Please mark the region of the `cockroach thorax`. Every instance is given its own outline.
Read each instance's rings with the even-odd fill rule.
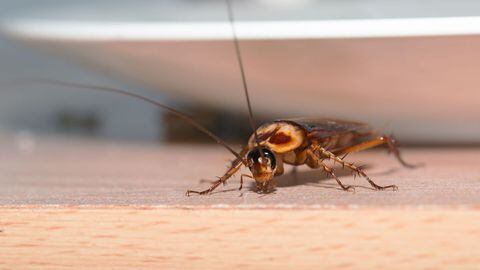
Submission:
[[[305,139],[305,131],[301,128],[297,126],[290,123],[284,122],[274,122],[272,123],[268,123],[261,126],[257,129],[260,145],[266,146],[273,151],[277,153],[283,153],[294,150],[303,144]],[[252,135],[249,141],[249,145],[254,148],[255,142],[254,135]]]

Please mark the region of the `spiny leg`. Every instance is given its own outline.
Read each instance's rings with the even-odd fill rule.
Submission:
[[[401,156],[400,152],[397,146],[394,138],[390,136],[383,135],[376,138],[359,143],[355,145],[340,149],[333,151],[336,156],[340,156],[355,152],[361,151],[381,145],[386,144],[389,149],[389,151],[393,153],[398,161],[405,167],[410,168],[414,168],[420,166],[407,163]]]
[[[407,163],[402,157],[398,148],[396,140],[393,137],[389,136],[383,136],[387,142],[387,145],[389,149],[394,155],[399,162],[405,167],[410,168],[415,168],[423,165],[421,164],[415,164]]]
[[[331,177],[333,177],[336,181],[341,187],[343,190],[348,191],[355,191],[355,187],[351,185],[344,185],[338,178],[334,172],[333,168],[330,167],[325,164],[325,163],[322,162],[320,163],[323,168],[324,171],[328,173]]]
[[[186,196],[190,196],[192,194],[207,195],[209,194],[221,184],[225,182],[227,179],[228,178],[222,179],[224,177],[222,177],[218,180],[213,182],[213,184],[207,189],[202,191],[188,190],[187,189]]]
[[[321,166],[326,173],[327,173],[332,177],[333,177],[343,190],[348,191],[355,191],[354,187],[350,185],[344,185],[338,178],[334,172],[334,169],[328,166],[324,163],[322,161],[317,155],[315,155],[313,151],[308,149],[307,151],[306,149],[307,155],[308,157],[312,159],[315,163],[315,167],[319,167]]]
[[[383,186],[377,185],[374,181],[370,179],[362,169],[356,166],[352,163],[347,162],[337,156],[331,152],[328,151],[321,147],[317,146],[313,148],[319,151],[319,154],[334,161],[339,163],[344,167],[346,167],[350,169],[367,180],[371,186],[378,190],[390,189],[394,190],[398,190],[398,187],[395,185],[391,185]]]
[[[242,165],[243,164],[241,160],[237,159],[233,161],[231,166],[223,176],[218,179],[218,180],[213,182],[211,186],[207,189],[202,191],[187,190],[186,195],[190,197],[190,194],[194,194],[205,195],[209,194],[214,190],[221,184],[223,184],[239,170]]]

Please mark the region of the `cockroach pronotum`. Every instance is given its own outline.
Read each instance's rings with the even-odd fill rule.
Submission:
[[[233,12],[230,0],[226,0],[230,24],[232,29],[234,45],[248,108],[250,124],[253,132],[244,148],[238,153],[220,138],[187,115],[147,97],[128,91],[113,88],[82,84],[46,79],[24,80],[19,83],[43,83],[83,89],[111,92],[128,96],[145,101],[156,106],[169,111],[186,121],[222,145],[236,157],[227,171],[207,189],[202,191],[188,190],[185,195],[196,194],[204,195],[212,193],[219,186],[223,184],[244,166],[250,170],[251,175],[242,174],[240,178],[240,191],[243,186],[243,181],[245,177],[253,179],[256,183],[257,192],[267,193],[275,189],[275,177],[284,174],[284,163],[295,166],[306,165],[313,169],[321,169],[334,179],[343,190],[350,191],[354,190],[353,186],[343,184],[336,175],[333,167],[325,163],[325,161],[332,161],[350,170],[355,174],[365,178],[372,187],[377,190],[389,189],[394,190],[398,189],[396,185],[380,186],[370,179],[363,169],[345,160],[347,154],[364,150],[385,144],[403,166],[411,168],[416,166],[407,163],[403,160],[393,138],[389,136],[376,136],[368,124],[348,121],[317,118],[309,119],[305,118],[277,120],[266,123],[257,128],[254,120],[240,48],[234,25]]]

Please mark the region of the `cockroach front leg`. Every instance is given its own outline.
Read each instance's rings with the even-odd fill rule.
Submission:
[[[321,147],[317,146],[312,146],[313,153],[317,150],[319,154],[323,157],[327,158],[339,163],[344,167],[348,168],[353,171],[357,174],[363,177],[368,181],[371,186],[377,190],[382,190],[387,189],[398,190],[398,187],[396,185],[392,185],[382,186],[378,185],[366,175],[366,173],[360,168],[351,163],[345,161],[341,158],[340,158],[331,152]]]
[[[245,177],[253,179],[255,179],[251,176],[246,174],[242,174],[240,178],[240,183],[239,190],[242,190],[243,186],[243,177]]]
[[[220,185],[223,184],[239,170],[243,163],[237,160],[232,163],[232,166],[228,169],[226,173],[216,181],[213,182],[211,186],[207,189],[203,191],[199,191],[189,190],[186,193],[187,196],[190,196],[190,194],[208,195]]]
[[[334,169],[328,166],[324,163],[322,161],[312,150],[308,149],[306,151],[308,157],[313,161],[315,165],[316,166],[313,166],[318,168],[322,167],[325,172],[335,179],[342,189],[346,191],[355,191],[354,187],[350,185],[344,185],[338,178],[334,172]]]

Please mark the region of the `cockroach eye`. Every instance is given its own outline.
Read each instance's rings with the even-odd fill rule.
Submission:
[[[268,161],[267,162],[270,166],[272,170],[275,169],[276,165],[276,161],[275,156],[272,151],[266,148],[259,149],[255,148],[248,153],[247,157],[249,161],[253,164],[257,164],[261,163],[262,156],[261,156],[260,152],[261,150],[264,156]]]

